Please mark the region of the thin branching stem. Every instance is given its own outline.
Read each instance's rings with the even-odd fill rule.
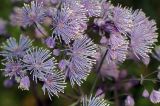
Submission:
[[[97,83],[100,76],[99,73],[100,71],[106,56],[108,51],[108,49],[107,49],[100,62],[99,67],[98,67],[96,72],[97,74],[97,76],[94,82],[90,92],[90,96],[92,94],[95,88]]]

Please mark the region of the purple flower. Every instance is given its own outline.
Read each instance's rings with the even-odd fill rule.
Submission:
[[[150,95],[150,101],[155,104],[158,103],[160,103],[160,91],[153,90]]]
[[[95,20],[95,24],[102,28],[104,31],[108,32],[112,31],[110,32],[119,32],[123,34],[127,35],[128,32],[131,32],[131,30],[133,26],[133,17],[132,13],[133,14],[131,9],[123,8],[120,6],[115,6],[117,7],[112,6],[108,1],[107,3],[103,2],[102,5],[102,14],[101,18],[99,18]]]
[[[26,53],[26,55],[24,55],[23,60],[24,64],[25,62],[25,66],[29,72],[33,74],[33,78],[37,83],[37,78],[41,78],[42,77],[47,73],[51,73],[51,69],[55,68],[55,63],[56,65],[54,57],[51,57],[51,52],[48,50],[41,48],[33,48],[29,49]]]
[[[158,36],[156,32],[157,29],[156,24],[154,20],[149,20],[141,10],[137,10],[134,12],[133,13],[132,9],[127,8],[123,8],[120,6],[113,7],[110,3],[105,3],[105,1],[102,5],[103,9],[102,10],[102,17],[95,20],[95,24],[101,29],[101,32],[108,32],[110,35],[109,42],[109,46],[107,58],[108,58],[109,62],[112,60],[116,60],[116,57],[119,62],[123,62],[124,61],[126,57],[127,49],[128,49],[140,60],[144,62],[144,64],[148,65],[150,60],[148,54],[151,53],[151,49],[156,41]],[[125,40],[126,39],[126,38],[119,37],[121,39],[125,39],[123,40],[120,41],[126,43],[122,43],[121,44],[117,37],[113,36],[113,34],[117,34],[120,36],[128,35],[126,36],[129,37],[130,43]],[[118,44],[123,45],[121,49],[121,47],[119,47],[116,45]],[[117,50],[112,46],[116,46],[118,47],[119,50]],[[129,45],[130,48],[128,48],[128,43]],[[119,42],[116,44],[115,43],[115,42]]]
[[[14,80],[12,79],[6,79],[3,83],[4,87],[9,88],[13,86],[14,84]]]
[[[22,23],[22,19],[23,15],[22,12],[22,8],[16,7],[14,7],[13,10],[13,12],[10,16],[11,25],[16,26],[23,26]]]
[[[114,7],[109,0],[108,2],[102,0],[102,7],[101,11],[102,9],[101,14],[101,18],[102,16],[104,20],[105,19],[109,18],[109,17],[111,14]]]
[[[12,19],[16,19],[14,20],[18,22],[16,23],[20,23],[18,25],[25,27],[30,26],[37,23],[42,23],[43,20],[45,16],[45,12],[43,7],[43,3],[39,3],[36,1],[32,1],[30,5],[28,4],[24,4],[24,6],[21,10],[20,8],[18,12],[17,10],[17,13],[10,18]]]
[[[87,25],[86,24],[86,23],[88,20],[84,13],[85,11],[82,6],[83,5],[80,5],[77,1],[74,1],[65,3],[61,6],[61,10],[58,10],[56,15],[53,18],[53,37],[55,33],[55,37],[63,40],[68,44],[70,41],[70,40],[74,39],[79,38],[79,37],[84,30],[85,30]]]
[[[64,88],[66,87],[65,78],[64,74],[60,71],[55,70],[50,74],[45,74],[43,78],[42,76],[42,80],[44,83],[42,88],[45,95],[46,89],[48,91],[48,95],[51,100],[51,96],[53,96],[53,94],[57,96],[58,96],[59,91],[60,92],[64,93]]]
[[[114,23],[114,24],[118,30],[120,32],[126,34],[124,33],[131,32],[131,30],[133,26],[133,19],[132,10],[127,8],[122,8],[121,6],[117,6],[115,7],[114,7],[112,11],[113,17],[112,16],[110,20]]]
[[[145,89],[142,94],[143,97],[148,98],[149,97],[149,93],[148,90]]]
[[[101,4],[100,0],[81,0],[82,5],[84,6],[87,12],[87,15],[90,17],[95,16],[96,17],[100,16],[101,12],[102,7],[101,9],[102,3]]]
[[[131,34],[130,36],[131,42],[130,46],[132,51],[136,57],[140,60],[145,60],[145,58],[149,58],[148,54],[151,53],[151,49],[152,49],[154,44],[157,40],[158,34],[156,32],[157,29],[155,21],[153,20],[150,21],[141,10],[136,10],[138,11],[135,11],[133,15],[134,17],[134,25],[132,29],[130,34]]]
[[[107,101],[98,97],[94,97],[90,96],[89,100],[86,95],[84,98],[83,96],[82,103],[83,103],[82,106],[108,106],[108,105]]]
[[[4,22],[4,20],[0,18],[0,35],[3,34],[7,33],[6,32],[6,24],[7,24],[5,20]]]
[[[46,45],[50,48],[54,48],[56,43],[54,39],[52,38],[54,37],[48,37],[45,41]]]
[[[53,55],[58,56],[59,56],[61,51],[58,49],[54,49],[53,51]]]
[[[44,18],[52,18],[55,14],[56,16],[56,13],[58,9],[54,7],[49,7],[45,8],[45,13],[47,17]],[[44,23],[45,25],[45,22]]]
[[[129,96],[128,95],[125,101],[125,106],[134,106],[135,104],[133,97]]]
[[[35,1],[38,3],[44,3],[42,4],[46,7],[49,7],[51,2],[51,0],[32,0]]]
[[[28,76],[24,76],[24,77],[20,79],[20,84],[18,88],[19,88],[23,90],[29,90],[30,85],[30,81]]]
[[[58,66],[61,70],[65,70],[65,69],[69,63],[67,60],[63,59],[59,62]]]
[[[106,58],[108,62],[108,63],[117,62],[123,62],[126,58],[126,56],[128,52],[128,42],[124,36],[123,36],[119,33],[114,33],[110,35],[108,46],[109,46],[108,48],[108,52],[106,56]]]
[[[43,3],[42,2],[40,3],[32,1],[31,4],[32,5],[24,4],[23,11],[24,18],[23,23],[24,21],[24,26],[30,25],[29,26],[35,23],[41,23],[44,19],[45,15],[44,12]]]
[[[32,42],[29,38],[29,37],[22,35],[21,35],[18,43],[16,40],[16,39],[12,37],[8,39],[5,43],[3,43],[1,48],[4,49],[0,52],[0,56],[1,55],[5,57],[10,57],[8,58],[13,57],[23,57],[25,54],[26,50],[30,48],[32,44]]]
[[[86,10],[84,6],[79,2],[81,1],[75,0],[76,1],[70,0],[65,0],[67,1],[62,4],[62,9],[69,11],[68,12],[68,16],[73,20],[74,18],[77,22],[78,23],[81,25],[86,25],[86,22],[90,21],[89,20],[86,15]],[[85,26],[80,26],[83,27]]]
[[[97,50],[97,46],[93,43],[91,39],[86,36],[83,37],[83,38],[75,40],[73,44],[69,49],[67,53],[70,57],[68,67],[65,71],[65,72],[68,76],[70,79],[70,80],[72,87],[75,83],[75,82],[80,86],[83,81],[81,80],[85,80],[87,77],[92,68],[93,64],[97,63],[95,58]]]
[[[13,78],[18,81],[18,80],[26,75],[26,69],[25,71],[23,63],[19,60],[14,60],[11,58],[7,58],[6,61],[7,62],[2,64],[6,67],[3,69],[2,69],[4,72],[4,74],[6,77]]]

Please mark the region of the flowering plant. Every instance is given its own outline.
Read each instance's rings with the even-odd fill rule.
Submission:
[[[128,7],[124,7],[120,5],[113,5],[109,0],[29,0],[25,0],[23,7],[15,7],[13,12],[10,17],[9,25],[17,27],[22,31],[18,39],[11,36],[7,36],[7,32],[5,28],[6,22],[0,19],[0,36],[7,40],[0,44],[1,48],[0,55],[2,57],[1,64],[5,67],[1,69],[3,74],[8,79],[4,81],[6,86],[15,83],[19,84],[18,88],[24,90],[28,90],[38,89],[36,85],[41,86],[42,91],[47,94],[50,100],[54,100],[53,96],[68,98],[73,99],[74,102],[69,106],[74,106],[78,105],[85,106],[111,106],[109,105],[119,106],[125,104],[125,106],[135,106],[134,94],[129,92],[130,89],[138,85],[143,85],[144,81],[153,81],[158,82],[160,78],[160,74],[159,71],[155,71],[145,76],[141,74],[140,77],[131,77],[131,75],[127,73],[128,69],[122,67],[125,62],[130,61],[137,63],[141,63],[147,66],[149,65],[151,56],[160,61],[160,48],[158,45],[152,53],[152,50],[155,46],[158,36],[156,22],[152,19],[148,18],[142,10],[134,10]],[[151,93],[145,88],[141,95],[154,104],[160,103],[160,92],[153,87]],[[93,78],[89,92],[85,92],[81,87],[83,83],[87,83],[89,75]],[[36,90],[35,97],[39,106],[46,105],[44,100],[38,96]],[[72,95],[70,95],[64,90],[70,87],[74,90]],[[151,75],[158,72],[158,77],[154,79],[146,79]],[[119,97],[121,91],[125,98]],[[112,97],[114,92],[114,98],[108,98],[109,94]],[[123,99],[121,104],[118,100]]]

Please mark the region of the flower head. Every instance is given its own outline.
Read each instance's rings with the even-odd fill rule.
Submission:
[[[5,67],[6,68],[2,69],[4,71],[4,75],[7,77],[16,79],[17,80],[21,79],[22,78],[26,75],[26,69],[25,71],[23,63],[19,60],[15,60],[12,58],[7,58],[5,63],[3,63]]]
[[[128,32],[131,32],[131,30],[133,26],[133,14],[131,9],[125,8],[120,7],[122,6],[115,6],[117,7],[112,6],[108,1],[107,3],[103,2],[102,5],[103,9],[102,7],[102,14],[101,18],[99,18],[95,20],[95,24],[96,24],[107,32],[109,31],[113,32],[117,31],[115,32],[119,32],[125,35],[127,35]]]
[[[63,59],[58,63],[58,67],[62,70],[66,70],[65,69],[69,63],[67,60]]]
[[[129,96],[128,95],[125,101],[125,106],[134,106],[135,104],[133,97]]]
[[[111,37],[110,35],[108,46],[109,46],[108,49],[108,54],[107,52],[106,58],[108,62],[108,63],[117,62],[123,62],[126,58],[126,56],[128,52],[128,44],[129,44],[127,40],[126,41],[126,37],[123,36],[119,33],[113,33],[112,35],[111,33]]]
[[[81,0],[82,5],[86,8],[87,12],[86,14],[90,17],[95,16],[97,17],[100,16],[101,12],[101,8],[102,4],[100,1],[101,0]]]
[[[56,63],[55,64],[55,60],[53,56],[52,58],[51,55],[50,51],[42,48],[33,48],[29,49],[26,53],[26,55],[24,55],[23,62],[24,62],[27,69],[29,71],[33,74],[33,79],[36,80],[37,83],[37,78],[40,78],[44,76],[45,74],[50,73],[51,73],[51,69],[53,69],[54,68]]]
[[[53,37],[49,37],[45,40],[45,44],[46,44],[48,48],[54,48],[56,44],[55,39],[54,41]]]
[[[79,85],[81,85],[83,79],[84,80],[85,80],[91,70],[91,69],[93,65],[94,63],[95,65],[96,60],[95,58],[97,50],[97,46],[91,41],[91,39],[86,36],[85,36],[82,38],[74,41],[73,45],[70,47],[68,52],[67,53],[70,57],[67,70],[65,70],[65,71],[69,77],[71,82],[72,87],[75,83],[75,82]]]
[[[13,17],[11,19],[13,18],[17,20],[16,21],[20,24],[18,25],[25,27],[30,26],[36,23],[42,23],[43,20],[45,16],[45,14],[42,2],[40,3],[39,3],[36,1],[32,1],[30,5],[28,4],[24,4],[24,7],[17,12],[17,15],[14,16],[13,14]]]
[[[86,28],[86,21],[88,21],[87,17],[85,15],[83,7],[76,1],[74,1],[65,3],[61,6],[61,10],[58,10],[56,15],[54,16],[53,17],[53,36],[55,33],[55,37],[57,37],[63,40],[68,44],[70,41],[70,40],[74,39],[79,38],[79,37],[81,34]]]
[[[145,89],[142,94],[143,97],[148,98],[149,97],[149,93],[148,90]]]
[[[18,43],[16,40],[16,39],[12,37],[8,39],[5,43],[3,43],[1,48],[3,49],[1,53],[0,51],[0,55],[4,56],[5,57],[10,57],[8,58],[13,57],[23,57],[25,54],[26,50],[27,50],[31,47],[32,43],[32,42],[29,38],[29,37],[22,35],[21,35]]]
[[[29,90],[30,85],[30,81],[28,76],[24,76],[24,77],[20,79],[20,83],[19,88],[23,90]]]
[[[82,99],[83,105],[81,106],[108,106],[108,102],[107,104],[106,100],[102,99],[98,97],[94,97],[90,96],[89,100],[87,97],[87,96]]]
[[[155,103],[160,103],[160,91],[153,90],[150,95],[150,100],[151,102],[157,104]]]
[[[120,32],[126,34],[124,33],[130,32],[133,26],[133,19],[132,10],[127,8],[122,8],[121,6],[118,6],[114,7],[112,12],[113,16],[112,18],[111,16],[111,21],[113,22],[115,26],[118,30]]]
[[[42,88],[45,95],[45,93],[47,89],[48,93],[50,100],[52,95],[53,97],[53,94],[57,96],[58,96],[59,91],[60,92],[64,92],[64,89],[66,86],[64,73],[63,75],[63,72],[56,70],[54,70],[53,73],[49,74],[45,74],[43,78],[42,76],[42,80],[44,83]]]
[[[14,7],[13,10],[13,12],[10,16],[11,25],[16,26],[23,26],[22,23],[22,18],[23,14],[22,13],[22,8],[18,7]]]
[[[131,34],[130,36],[131,42],[130,46],[132,50],[132,51],[137,58],[141,60],[145,60],[144,59],[149,57],[148,54],[151,53],[151,49],[152,49],[154,44],[157,40],[158,34],[157,36],[156,30],[157,30],[155,21],[153,20],[150,21],[141,10],[136,10],[138,11],[135,11],[133,15],[134,15],[134,25],[132,29],[130,34]]]

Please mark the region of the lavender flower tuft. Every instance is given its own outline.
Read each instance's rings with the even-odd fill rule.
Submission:
[[[128,95],[125,101],[125,106],[134,106],[135,104],[133,97],[129,96]]]
[[[119,62],[123,62],[126,58],[128,51],[128,44],[129,44],[127,40],[126,41],[126,37],[123,36],[119,33],[113,33],[109,39],[108,48],[108,52],[106,58],[109,64],[110,63],[115,62],[115,63]]]
[[[95,58],[97,50],[97,46],[93,43],[91,39],[86,36],[82,38],[74,41],[73,45],[70,47],[68,53],[67,51],[67,55],[71,56],[70,57],[70,58],[69,62],[70,61],[68,65],[68,67],[65,71],[65,72],[68,76],[70,79],[70,80],[72,87],[75,83],[75,82],[80,86],[83,81],[81,80],[85,80],[90,72],[93,66],[93,64],[97,63]]]
[[[94,16],[96,17],[100,16],[102,7],[101,8],[102,4],[101,0],[81,0],[81,4],[85,7],[87,16],[91,17]]]
[[[143,60],[149,57],[148,54],[152,52],[151,49],[152,49],[154,44],[157,40],[158,35],[157,35],[156,31],[157,29],[156,24],[154,20],[149,20],[141,10],[136,10],[138,11],[135,11],[133,15],[134,15],[134,26],[131,31],[130,36],[131,42],[130,46],[132,50],[132,51],[137,58],[141,60]]]
[[[6,62],[2,64],[6,67],[5,68],[0,70],[4,71],[4,74],[5,76],[10,78],[11,80],[12,78],[15,79],[18,83],[19,81],[19,79],[23,78],[26,74],[27,73],[25,69],[24,70],[25,67],[23,63],[19,60],[15,60],[12,58],[8,58],[5,60]]]
[[[118,6],[114,7],[112,12],[113,16],[111,19],[111,22],[112,20],[114,24],[118,30],[120,32],[124,34],[128,32],[131,32],[131,30],[133,26],[133,19],[132,10],[127,8],[122,8],[121,6]]]
[[[30,81],[28,76],[24,76],[24,77],[20,79],[20,84],[18,88],[19,88],[23,90],[29,90],[30,85]]]
[[[48,93],[50,100],[52,95],[53,97],[53,94],[57,96],[58,96],[59,91],[60,92],[64,93],[64,89],[66,86],[65,80],[64,77],[65,79],[63,72],[55,70],[52,70],[54,71],[50,74],[45,74],[44,78],[43,76],[42,79],[42,80],[44,83],[42,88],[45,95],[45,93],[47,89]]]
[[[43,2],[39,3],[36,1],[32,1],[31,4],[24,4],[24,7],[23,8],[18,10],[17,13],[17,15],[14,15],[10,18],[13,19],[14,17],[19,24],[21,26],[25,27],[30,26],[37,23],[42,23],[45,17],[45,12],[43,7],[43,3],[41,3]]]
[[[148,90],[145,89],[142,94],[143,97],[148,98],[149,97],[149,93]]]
[[[32,46],[32,42],[29,38],[29,37],[22,35],[21,35],[18,43],[15,38],[12,37],[8,39],[5,43],[3,43],[1,48],[4,49],[0,52],[0,56],[1,55],[6,58],[17,57],[23,57],[25,54],[26,50],[27,50]]]
[[[150,101],[155,104],[158,103],[160,103],[160,91],[153,90],[150,95]]]
[[[28,71],[33,74],[33,78],[37,83],[37,78],[40,78],[44,76],[45,74],[50,73],[51,73],[51,69],[55,68],[55,64],[56,65],[54,57],[51,57],[51,52],[48,50],[41,48],[30,48],[26,53],[26,55],[24,55],[23,62],[24,62],[26,67]]]
[[[56,15],[54,16],[53,17],[53,37],[55,33],[55,37],[61,39],[67,43],[67,45],[70,41],[71,40],[75,40],[73,39],[79,38],[79,37],[84,30],[85,30],[87,25],[86,24],[86,23],[88,20],[85,14],[85,11],[82,5],[77,1],[67,1],[69,2],[65,3],[61,6],[61,10],[58,10]]]
[[[98,97],[94,97],[90,96],[89,100],[86,95],[82,100],[83,104],[82,106],[108,106],[108,102],[107,104],[106,100],[102,99]]]

